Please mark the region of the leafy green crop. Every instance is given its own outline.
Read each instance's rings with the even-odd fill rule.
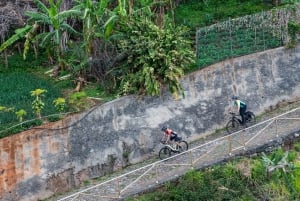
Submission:
[[[13,108],[13,112],[0,112],[0,128],[1,130],[5,128],[10,125],[18,123],[18,116],[14,113],[22,109],[26,111],[26,115],[23,120],[27,120],[35,118],[34,112],[32,109],[32,103],[35,98],[31,96],[30,92],[38,88],[44,89],[48,91],[45,97],[45,108],[43,109],[42,116],[51,114],[56,113],[56,109],[52,101],[60,96],[60,89],[56,87],[47,80],[36,77],[31,74],[27,73],[15,72],[10,73],[0,73],[0,95],[0,105],[9,108]]]
[[[234,19],[232,19],[209,26],[198,29],[196,34],[197,54],[198,67],[203,67],[227,59],[263,51],[285,45],[285,41],[287,41],[288,32],[288,28],[285,22],[293,19],[294,18],[292,14],[294,11],[288,7],[265,12],[263,12]]]
[[[260,0],[209,0],[202,1],[198,0],[186,0],[181,3],[176,9],[176,22],[179,24],[183,24],[189,27],[194,30],[198,27],[208,26],[215,23],[226,20],[230,18],[234,18],[260,12],[264,10],[268,10],[274,6],[265,4]]]

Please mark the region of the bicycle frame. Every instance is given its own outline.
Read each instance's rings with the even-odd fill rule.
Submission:
[[[171,153],[175,153],[175,154],[188,150],[188,144],[185,140],[175,141],[173,142],[172,140],[172,144],[165,141],[161,141],[163,140],[159,141],[164,145],[159,151],[159,157],[160,159],[164,159],[166,157],[170,157],[171,155]],[[163,137],[162,139],[164,139]]]
[[[238,130],[240,126],[245,127],[252,124],[254,121],[255,123],[255,117],[254,113],[250,111],[246,111],[245,114],[245,121],[243,125],[242,120],[243,119],[239,116],[241,115],[234,112],[230,112],[231,116],[230,120],[228,121],[226,125],[226,129],[228,133],[231,133]]]
[[[231,112],[230,114],[232,115],[231,119],[234,120],[238,120],[240,124],[242,124],[242,120],[240,114],[235,113]],[[248,113],[250,112],[251,113],[254,115],[251,111],[246,111],[245,114],[245,122],[246,122],[250,119],[252,118],[250,117],[248,117],[247,114]]]
[[[169,140],[166,144],[164,139],[166,138],[165,135],[161,138],[160,142],[165,146],[169,148],[173,151],[178,151],[178,146],[177,142],[174,141],[175,144],[176,142],[176,150],[172,145],[174,144],[170,144],[170,142]]]
[[[176,149],[172,146],[169,144],[164,145],[169,148],[173,151],[178,151],[178,145],[176,145]]]
[[[242,121],[240,115],[235,113],[229,113],[232,115],[231,119],[234,120],[239,120],[237,121],[241,124]]]

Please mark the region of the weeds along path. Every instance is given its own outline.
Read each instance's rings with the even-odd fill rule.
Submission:
[[[170,157],[164,160],[153,159],[131,166],[100,180],[89,186],[84,187],[55,198],[49,200],[72,201],[70,200],[82,201],[86,200],[91,201],[100,201],[120,200],[138,193],[148,191],[157,187],[167,181],[173,180],[183,175],[188,171],[192,169],[199,169],[213,165],[221,162],[230,160],[237,156],[244,155],[248,155],[260,150],[264,150],[276,146],[281,145],[284,140],[287,136],[298,137],[300,134],[300,102],[295,103],[262,116],[260,122],[250,127],[228,135],[224,131],[193,143],[191,143],[191,148],[187,151]]]

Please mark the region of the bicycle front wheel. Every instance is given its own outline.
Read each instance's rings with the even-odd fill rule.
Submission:
[[[161,148],[159,152],[159,158],[162,160],[167,158],[171,156],[171,154],[172,150],[166,146],[162,148]]]
[[[226,129],[229,134],[235,132],[239,130],[240,125],[239,121],[235,119],[231,119],[231,121],[230,119],[226,126]]]
[[[178,148],[179,152],[183,152],[187,150],[188,150],[188,143],[187,142],[183,140],[183,141],[178,142]]]

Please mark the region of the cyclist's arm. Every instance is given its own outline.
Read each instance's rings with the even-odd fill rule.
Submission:
[[[240,101],[238,100],[236,101],[237,107],[238,114],[240,111]]]
[[[233,101],[232,103],[229,111],[234,113],[237,112],[239,113],[239,103],[237,101]]]
[[[161,141],[165,142],[163,143],[168,143],[169,139],[170,139],[170,135],[166,133],[164,133],[164,134]]]
[[[170,140],[170,135],[169,134],[165,134],[166,136],[166,142],[167,144]]]

